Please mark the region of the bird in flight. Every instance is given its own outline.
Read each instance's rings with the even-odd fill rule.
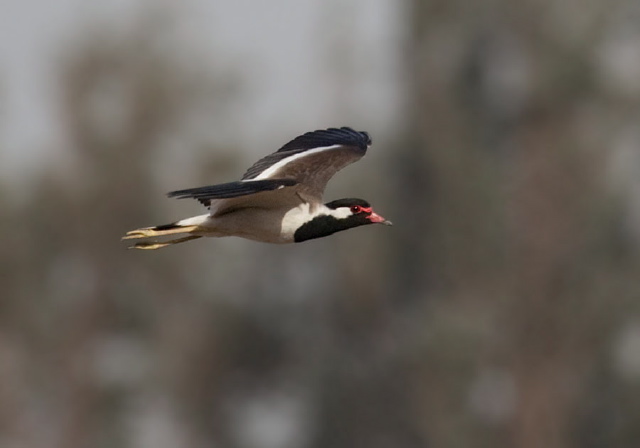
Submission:
[[[343,230],[375,223],[391,225],[390,221],[375,213],[367,201],[355,198],[338,199],[325,204],[322,200],[324,190],[328,182],[339,170],[363,157],[371,143],[371,139],[366,132],[359,132],[347,127],[341,127],[309,132],[295,138],[273,153],[261,159],[248,169],[240,181],[168,192],[169,197],[196,199],[209,209],[209,213],[158,226],[141,228],[127,232],[122,240],[163,237],[177,235],[181,237],[163,241],[149,240],[138,242],[130,248],[139,249],[158,249],[204,237],[216,237],[235,236],[267,243],[296,243],[327,236]]]

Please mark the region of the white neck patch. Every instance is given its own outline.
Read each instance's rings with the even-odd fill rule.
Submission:
[[[324,211],[323,209],[321,214],[324,214],[332,216],[338,219],[343,219],[347,218],[353,214],[350,209],[350,207],[339,207],[335,209],[331,209],[327,207],[326,206]]]
[[[281,234],[284,236],[289,236],[293,237],[293,235],[298,228],[315,217],[317,213],[311,213],[311,204],[307,203],[303,203],[298,206],[288,211],[283,217],[281,225]],[[317,210],[321,210],[319,206]]]
[[[349,207],[340,207],[336,209],[332,209],[323,205],[315,206],[312,212],[311,204],[307,203],[304,203],[290,210],[283,217],[281,228],[282,235],[293,235],[298,228],[320,215],[327,215],[335,217],[337,219],[345,219],[352,215]]]

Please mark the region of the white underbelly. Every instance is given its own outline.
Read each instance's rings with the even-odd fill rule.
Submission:
[[[261,242],[277,244],[293,243],[295,230],[291,225],[283,225],[285,213],[274,210],[264,209],[252,208],[235,211],[218,217],[210,218],[199,227],[203,230],[197,233],[206,236],[218,237],[229,236],[234,236]]]

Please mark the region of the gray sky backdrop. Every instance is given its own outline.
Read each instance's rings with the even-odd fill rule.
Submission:
[[[259,143],[272,127],[279,126],[292,135],[312,129],[343,124],[334,114],[336,103],[358,104],[356,114],[367,128],[376,129],[379,134],[392,125],[398,111],[398,64],[401,50],[400,3],[390,0],[323,1],[317,0],[232,1],[188,0],[177,3],[139,0],[94,1],[74,0],[4,0],[0,17],[0,99],[0,171],[14,181],[25,178],[29,171],[60,155],[68,143],[64,125],[59,120],[57,96],[57,71],[68,48],[96,30],[126,29],[150,11],[149,5],[170,9],[172,28],[167,38],[191,50],[194,64],[230,71],[236,68],[242,72],[245,92],[241,106],[236,109],[238,129],[227,129],[233,136],[233,142],[263,154],[276,148]],[[324,94],[337,80],[348,86],[333,95]],[[345,33],[349,33],[351,48],[340,48]],[[327,39],[327,33],[335,34],[335,39]]]

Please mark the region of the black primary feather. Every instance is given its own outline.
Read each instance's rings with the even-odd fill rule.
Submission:
[[[196,199],[205,205],[208,205],[209,201],[213,199],[225,199],[238,197],[257,193],[265,191],[269,191],[288,186],[294,186],[297,182],[291,179],[264,179],[266,180],[248,181],[239,181],[209,186],[174,191],[167,193],[168,197],[174,197],[179,199],[190,198]]]
[[[324,130],[320,130],[308,132],[293,139],[278,150],[278,152],[309,149],[334,145],[357,146],[365,150],[371,143],[371,139],[368,133],[356,131],[348,127],[342,127],[340,128],[331,128]]]
[[[261,159],[247,170],[241,179],[252,179],[258,176],[269,167],[283,159],[308,150],[316,148],[338,145],[347,146],[353,146],[359,148],[364,152],[371,143],[371,139],[368,133],[356,131],[348,127],[342,127],[340,128],[331,128],[324,130],[318,130],[306,133],[295,138],[283,146],[276,152]]]

